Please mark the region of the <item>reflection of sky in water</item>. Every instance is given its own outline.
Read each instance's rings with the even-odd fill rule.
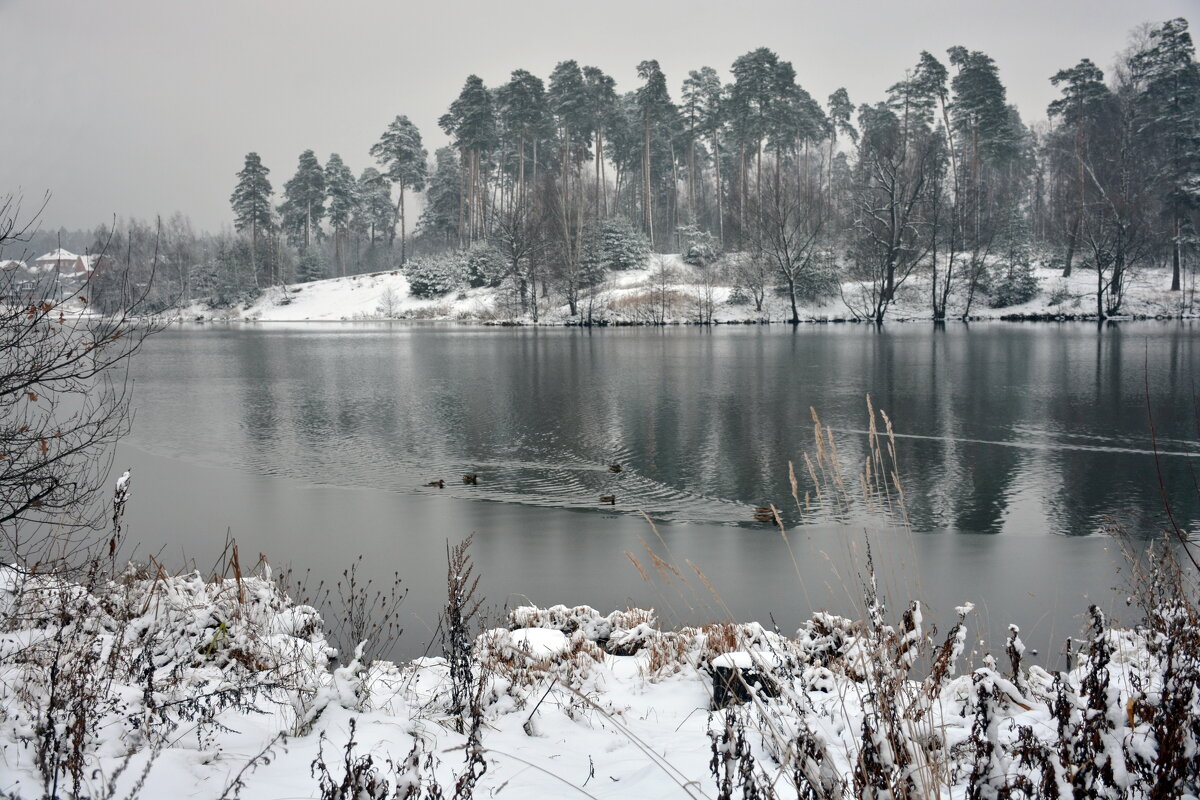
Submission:
[[[893,326],[880,333],[864,326],[693,329],[543,330],[371,325],[206,328],[167,332],[150,341],[137,365],[135,444],[154,452],[303,482],[419,493],[427,480],[446,478],[446,495],[558,508],[596,509],[599,495],[616,494],[619,512],[640,508],[662,520],[747,524],[751,506],[774,502],[795,522],[786,465],[812,446],[811,406],[836,433],[847,477],[857,474],[864,457],[865,393],[896,422],[902,476],[914,529],[977,532],[1091,534],[1111,515],[1135,531],[1152,530],[1162,515],[1148,431],[1145,395],[1149,381],[1165,478],[1179,517],[1194,525],[1200,512],[1189,469],[1200,468],[1192,408],[1191,376],[1200,374],[1200,327],[1175,323],[1138,323],[1119,326],[1051,325]],[[458,478],[464,472],[480,472],[480,486],[465,487]],[[617,475],[606,468],[614,460],[625,468]]]

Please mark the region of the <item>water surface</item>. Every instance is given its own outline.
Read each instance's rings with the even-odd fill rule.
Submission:
[[[498,329],[398,323],[188,327],[152,338],[137,362],[135,431],[118,458],[133,464],[142,490],[130,514],[148,546],[210,559],[230,527],[244,547],[336,574],[359,551],[381,575],[397,569],[414,590],[406,608],[425,619],[434,616],[446,540],[478,531],[477,554],[490,598],[500,604],[523,594],[538,603],[652,604],[681,618],[724,613],[693,572],[688,586],[646,585],[626,554],[669,548],[682,572],[688,558],[707,573],[737,616],[794,624],[814,605],[853,609],[852,592],[866,528],[872,530],[897,596],[922,595],[944,615],[966,598],[987,604],[994,627],[1013,621],[1042,626],[1047,640],[1066,634],[1087,601],[1119,583],[1120,556],[1105,529],[1117,521],[1141,538],[1153,534],[1164,517],[1147,411],[1155,416],[1160,467],[1178,519],[1195,528],[1200,511],[1191,471],[1199,467],[1192,380],[1200,371],[1200,330],[1175,322],[1119,325],[896,325],[881,331],[858,325],[637,329]],[[912,535],[871,521],[837,526],[821,514],[801,514],[791,499],[787,465],[812,449],[812,408],[834,430],[849,481],[865,458],[866,394],[893,418]],[[791,553],[777,531],[751,520],[754,505],[778,504],[792,533]],[[660,525],[657,537],[639,514],[642,510]],[[615,508],[599,506],[600,495],[616,495]],[[474,487],[459,480],[468,471],[481,476]],[[444,490],[423,485],[441,477]]]

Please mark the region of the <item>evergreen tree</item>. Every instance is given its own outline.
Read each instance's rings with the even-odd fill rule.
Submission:
[[[1084,213],[1088,182],[1084,174],[1086,154],[1097,127],[1111,98],[1111,94],[1104,82],[1104,73],[1089,59],[1082,59],[1075,67],[1058,71],[1050,80],[1053,85],[1062,87],[1063,96],[1048,105],[1048,114],[1052,120],[1060,119],[1068,129],[1071,141],[1070,158],[1073,168],[1064,169],[1064,176],[1070,184],[1069,194],[1074,200],[1074,213],[1069,224],[1067,247],[1063,277],[1070,277]]]
[[[705,136],[712,147],[716,204],[716,225],[718,232],[718,240],[723,246],[724,234],[721,169],[721,154],[720,137],[723,124],[723,108],[724,94],[722,85],[716,70],[707,65],[698,70],[692,70],[683,85],[683,99],[686,107],[694,108],[696,118],[695,129],[696,136]],[[695,158],[694,137],[691,141],[692,151],[689,156],[689,172],[695,172],[697,180],[701,178],[699,166],[692,163]]]
[[[1013,155],[1018,147],[1016,132],[1011,129],[1006,100],[1006,90],[999,78],[998,68],[992,58],[979,51],[969,51],[959,45],[948,50],[951,64],[958,69],[950,83],[954,94],[953,117],[960,134],[969,145],[969,152],[977,175],[983,160],[997,162]]]
[[[1185,209],[1200,207],[1200,70],[1195,59],[1195,50],[1185,18],[1177,18],[1164,23],[1150,32],[1150,47],[1135,55],[1133,62],[1134,75],[1143,86],[1141,101],[1147,121],[1144,127],[1159,147],[1163,188],[1161,192],[1171,227],[1173,273],[1171,289],[1178,292],[1181,285],[1181,259],[1182,223]]]
[[[298,281],[307,282],[324,279],[328,276],[325,267],[317,248],[308,248],[301,253],[296,266],[296,276]]]
[[[258,284],[257,244],[261,233],[269,233],[273,225],[270,200],[273,190],[268,177],[269,169],[265,167],[257,153],[251,152],[246,155],[243,169],[237,173],[238,181],[230,200],[235,216],[235,228],[240,232],[250,231],[250,261],[256,287]]]
[[[604,176],[605,169],[604,138],[606,129],[615,112],[616,101],[615,80],[595,66],[585,66],[582,71],[587,102],[587,119],[586,126],[592,133],[594,141],[595,186],[594,210],[597,217],[607,216],[607,182]]]
[[[329,220],[334,232],[335,267],[339,276],[346,275],[345,262],[345,246],[348,232],[358,214],[360,199],[357,183],[351,171],[344,163],[338,154],[332,153],[325,168],[325,174],[329,204]]]
[[[444,147],[435,151],[435,168],[425,197],[426,203],[420,221],[420,228],[423,233],[441,238],[445,245],[450,245],[454,241],[461,241],[462,237],[458,225],[463,204],[461,197],[462,182],[459,162],[452,147]]]
[[[541,79],[525,70],[519,69],[512,72],[509,82],[496,91],[496,100],[500,119],[506,131],[516,138],[515,190],[517,203],[524,207],[527,200],[527,161],[532,161],[533,181],[536,185],[539,142],[544,140],[548,114],[544,85]]]
[[[647,60],[639,63],[637,70],[638,77],[645,82],[635,93],[642,124],[642,211],[643,227],[653,249],[655,241],[653,209],[654,205],[653,188],[655,183],[653,176],[655,162],[652,144],[670,146],[671,136],[677,120],[677,110],[670,98],[665,76],[656,60]],[[673,158],[669,158],[668,164],[673,167]],[[660,164],[664,159],[658,158]]]
[[[837,142],[839,134],[843,135],[853,143],[857,141],[858,134],[852,122],[854,107],[845,88],[840,88],[828,97],[828,114],[830,122],[829,133],[829,150],[827,184],[832,211],[836,214],[837,204],[835,197],[833,172],[837,154]]]
[[[472,241],[486,235],[488,210],[484,156],[492,151],[497,142],[496,118],[492,94],[484,85],[482,79],[475,75],[469,75],[458,97],[452,103],[448,112],[439,119],[439,125],[453,140],[454,145],[459,151],[462,164],[460,171],[462,182],[459,197],[459,216],[457,228],[461,246],[465,244],[464,237]]]
[[[374,167],[366,167],[357,180],[357,192],[359,200],[356,211],[355,229],[367,235],[370,248],[375,247],[378,238],[388,231],[393,229],[395,218],[395,210],[391,201],[390,181]]]
[[[307,251],[313,238],[320,234],[320,222],[325,214],[326,181],[324,172],[312,150],[306,150],[300,156],[296,173],[284,186],[284,201],[279,208],[285,233],[291,245]]]
[[[396,217],[399,221],[401,230],[401,264],[407,257],[406,240],[405,195],[406,187],[418,192],[424,190],[427,173],[427,152],[423,146],[420,132],[407,116],[397,116],[376,144],[372,146],[370,153],[384,169],[387,176],[399,189],[399,197],[396,209]],[[388,233],[390,242],[393,233]]]

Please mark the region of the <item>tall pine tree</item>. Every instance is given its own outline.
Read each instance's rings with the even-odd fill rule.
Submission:
[[[329,221],[334,233],[335,267],[339,276],[346,275],[345,255],[346,243],[351,225],[358,214],[359,198],[358,185],[352,173],[336,152],[329,157],[325,170],[327,189]]]
[[[399,222],[401,233],[401,263],[405,263],[407,254],[406,241],[405,190],[423,191],[427,175],[427,152],[423,146],[420,132],[407,116],[397,116],[370,151],[392,182],[399,187],[399,197],[396,208],[396,218]]]
[[[269,169],[264,166],[259,155],[255,152],[251,152],[246,155],[243,169],[237,173],[238,181],[230,200],[235,216],[235,228],[240,232],[250,231],[250,245],[251,267],[255,280],[255,285],[258,286],[258,273],[257,252],[260,233],[269,233],[273,225],[270,200],[273,190],[268,177]]]
[[[326,181],[324,171],[312,150],[306,150],[300,155],[296,174],[285,183],[283,195],[284,200],[279,209],[282,219],[284,230],[291,244],[305,251],[310,247],[312,241],[320,232],[319,225],[325,214]]]
[[[1200,70],[1195,59],[1195,50],[1185,18],[1178,18],[1165,22],[1150,32],[1150,47],[1135,55],[1133,65],[1135,75],[1144,87],[1141,99],[1147,119],[1146,130],[1158,145],[1163,177],[1161,194],[1170,220],[1173,268],[1171,290],[1178,291],[1181,286],[1182,223],[1185,209],[1200,208]]]

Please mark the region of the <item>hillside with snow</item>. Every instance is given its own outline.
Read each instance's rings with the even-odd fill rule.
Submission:
[[[408,278],[400,269],[273,287],[265,290],[252,302],[229,308],[194,303],[180,313],[183,319],[276,322],[417,319],[489,324],[576,324],[589,318],[597,324],[655,324],[784,322],[791,316],[787,296],[768,287],[760,310],[736,286],[706,278],[703,270],[685,263],[679,254],[655,255],[644,269],[609,272],[606,282],[582,292],[577,315],[571,316],[569,306],[556,292],[540,299],[537,320],[528,309],[522,314],[511,287],[462,288],[432,299],[413,296]],[[1039,291],[1030,301],[1001,308],[990,308],[986,294],[977,295],[970,309],[970,319],[1033,318],[1094,318],[1097,312],[1097,275],[1081,269],[1064,279],[1059,270],[1039,266],[1034,269]],[[1147,270],[1131,275],[1119,317],[1172,318],[1200,316],[1194,289],[1169,292],[1170,274],[1164,270]],[[833,293],[819,300],[798,303],[800,319],[805,322],[850,321],[861,315],[863,285],[850,280],[841,284],[841,294]],[[901,285],[886,318],[890,321],[931,320],[931,280],[918,274]],[[960,290],[951,294],[948,319],[961,317],[965,302]]]

